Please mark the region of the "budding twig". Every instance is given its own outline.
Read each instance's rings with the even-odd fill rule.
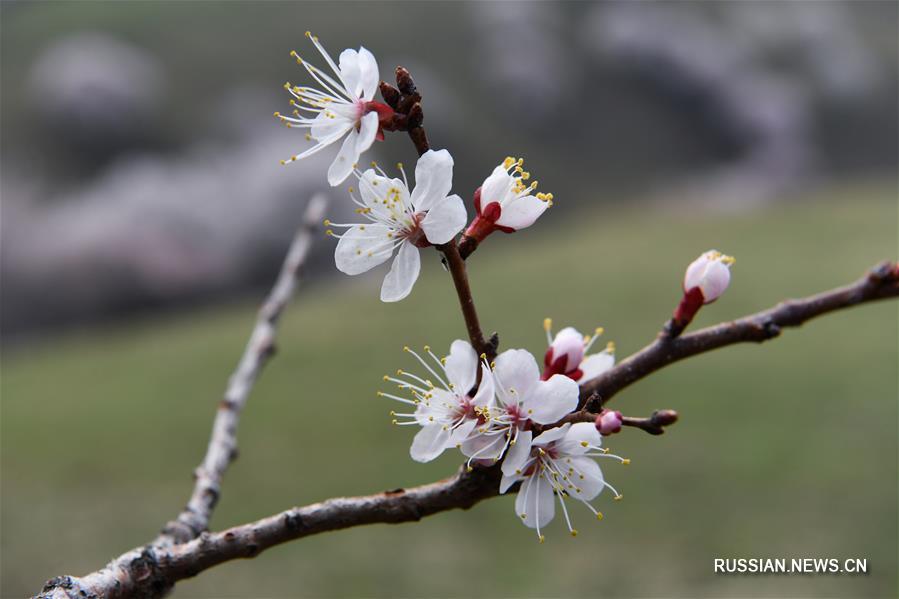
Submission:
[[[787,300],[767,310],[731,322],[723,323],[680,337],[672,337],[664,329],[654,342],[620,362],[600,376],[581,384],[581,408],[594,393],[600,398],[593,411],[604,405],[619,391],[671,363],[705,352],[733,344],[747,342],[762,342],[779,336],[783,328],[800,326],[808,320],[830,312],[868,302],[899,296],[899,268],[896,263],[887,261],[875,266],[863,277],[853,284],[797,300]]]
[[[458,247],[455,240],[438,247],[439,251],[443,253],[447,267],[451,274],[457,294],[471,344],[479,355],[483,354],[487,356],[488,361],[492,361],[496,355],[498,339],[495,333],[488,342],[484,337],[478,318],[467,275],[466,266],[459,253]]]
[[[279,318],[293,294],[314,239],[314,234],[322,219],[328,200],[326,196],[316,195],[310,200],[305,212],[303,221],[293,240],[275,284],[259,311],[257,320],[237,367],[231,376],[223,399],[219,404],[206,454],[202,463],[195,469],[195,485],[187,505],[177,518],[167,523],[153,544],[160,546],[184,542],[197,537],[208,528],[210,517],[219,497],[221,481],[226,470],[237,454],[236,432],[240,416],[255,382],[269,358],[274,354],[276,330]]]

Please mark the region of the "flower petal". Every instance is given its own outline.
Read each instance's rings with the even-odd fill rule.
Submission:
[[[498,396],[507,405],[517,404],[522,401],[532,386],[539,381],[540,373],[536,360],[528,351],[521,349],[510,349],[500,354],[496,359],[494,373],[496,380]]]
[[[453,195],[440,200],[434,204],[422,221],[421,226],[429,242],[436,245],[447,243],[461,231],[467,222],[467,215],[463,200],[457,195]]]
[[[501,165],[496,167],[489,177],[482,183],[481,192],[482,211],[486,208],[487,204],[494,202],[502,202],[510,192],[514,184],[514,178],[508,173],[507,169]]]
[[[352,49],[346,49],[339,55],[339,64],[340,76],[352,98],[359,98],[361,91],[361,77],[360,62],[358,52]]]
[[[575,486],[575,489],[568,489],[568,494],[575,498],[588,501],[593,499],[604,489],[603,476],[600,467],[595,460],[584,456],[579,457],[571,457],[569,463],[566,459],[565,465],[575,471],[570,475],[571,481]]]
[[[480,384],[476,393],[471,402],[475,406],[482,407],[490,405],[493,401],[495,397],[495,384],[493,374],[485,364],[481,364],[481,369],[482,375]]]
[[[576,382],[566,376],[556,374],[546,381],[540,381],[533,386],[525,396],[522,406],[525,414],[528,418],[540,424],[552,424],[577,408],[579,393],[579,388]]]
[[[580,382],[587,381],[600,375],[613,367],[615,362],[614,354],[604,351],[586,357],[581,363],[579,368],[582,372],[582,376],[577,380]]]
[[[362,97],[367,101],[371,101],[377,89],[380,79],[378,65],[374,55],[364,47],[360,47],[358,51]]]
[[[310,130],[311,137],[318,141],[327,139],[344,134],[352,128],[352,121],[342,118],[329,118],[326,111],[322,110],[315,118]]]
[[[564,437],[571,425],[567,423],[562,426],[546,430],[535,438],[532,442],[532,445],[536,445],[545,447],[554,442]]]
[[[601,436],[593,422],[580,422],[574,424],[570,427],[561,441],[557,443],[558,450],[565,454],[576,456],[589,451],[591,446],[595,448],[601,446]]]
[[[412,192],[412,203],[416,211],[429,211],[436,202],[446,197],[451,190],[454,160],[446,149],[438,151],[429,150],[418,159],[415,171],[415,187]]]
[[[380,299],[385,302],[394,302],[402,299],[409,295],[420,271],[420,258],[418,249],[410,243],[403,242],[382,285]]]
[[[540,200],[533,196],[527,196],[514,199],[502,206],[502,212],[496,222],[499,225],[518,230],[525,228],[533,224],[537,219],[549,206],[549,202]]]
[[[335,261],[337,269],[349,275],[355,275],[365,272],[387,260],[393,254],[392,247],[395,239],[388,237],[390,229],[383,225],[371,224],[369,225],[356,225],[347,230],[339,239],[335,252]]]
[[[523,467],[529,459],[532,445],[532,431],[522,431],[518,433],[515,444],[510,447],[505,456],[501,469],[505,476],[521,475],[521,473],[524,469]]]
[[[359,154],[357,148],[359,133],[354,129],[351,128],[337,155],[329,168],[327,176],[329,184],[333,187],[341,184],[352,173],[354,165],[358,162]]]
[[[505,443],[505,439],[503,435],[499,434],[488,435],[484,434],[475,434],[465,441],[460,449],[463,454],[467,457],[478,459],[498,459],[502,454]]]
[[[517,475],[509,476],[503,475],[501,479],[499,493],[503,494],[515,483],[519,481],[522,477]]]
[[[436,423],[425,426],[415,435],[410,450],[410,455],[412,459],[418,462],[427,462],[432,460],[439,456],[446,449],[451,437],[451,431],[442,424]]]
[[[451,344],[450,353],[445,362],[445,370],[450,383],[454,386],[454,391],[464,396],[474,385],[476,380],[478,364],[478,356],[468,341],[456,340]]]
[[[464,420],[464,421],[453,429],[452,430],[451,438],[449,442],[449,446],[454,447],[459,447],[470,437],[472,432],[477,424],[477,420],[472,418]]]
[[[358,161],[360,155],[371,147],[375,140],[379,124],[377,112],[370,112],[361,118],[359,133],[357,137],[356,148],[356,159],[354,162]]]
[[[543,528],[554,518],[555,503],[551,485],[542,475],[536,474],[526,478],[522,485],[516,498],[516,512],[522,520],[524,524],[530,528]]]

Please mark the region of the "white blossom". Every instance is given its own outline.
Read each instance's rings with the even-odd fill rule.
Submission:
[[[504,493],[515,483],[522,481],[515,503],[516,512],[526,526],[536,529],[539,540],[543,543],[544,537],[541,531],[555,516],[555,499],[559,503],[570,533],[574,536],[578,533],[572,526],[565,502],[566,497],[582,502],[599,520],[603,516],[590,503],[607,486],[615,495],[615,500],[622,497],[604,478],[599,465],[594,458],[613,458],[626,465],[630,461],[609,453],[601,447],[601,436],[593,423],[581,422],[546,430],[527,444],[519,443],[510,449],[503,462],[503,476],[499,492]],[[531,436],[531,431],[524,431],[520,437]]]
[[[337,65],[314,35],[307,31],[306,35],[312,42],[332,72],[333,76],[304,60],[294,50],[291,54],[315,81],[319,88],[293,85],[288,82],[283,86],[292,96],[292,117],[274,113],[287,127],[307,128],[306,141],[314,142],[313,146],[281,162],[283,164],[303,159],[342,139],[343,143],[327,174],[329,183],[333,186],[339,185],[352,173],[362,153],[370,148],[376,137],[383,138],[382,124],[392,118],[393,110],[385,104],[372,101],[380,80],[377,62],[373,54],[362,46],[357,50],[347,49],[340,53]]]
[[[707,304],[712,302],[722,295],[729,285],[730,279],[730,266],[735,262],[733,258],[715,250],[711,250],[704,253],[690,264],[686,270],[683,283],[684,292],[687,293],[694,289],[698,289],[702,295],[703,304]]]
[[[416,185],[411,193],[401,164],[402,179],[390,178],[380,169],[368,169],[363,173],[356,171],[359,182],[359,199],[355,196],[351,187],[351,196],[358,207],[356,213],[365,218],[365,224],[346,223],[342,224],[325,221],[325,225],[347,228],[343,234],[338,235],[329,229],[327,234],[340,238],[334,254],[337,268],[348,275],[356,275],[367,271],[397,254],[381,287],[381,300],[387,302],[399,301],[409,295],[420,271],[419,248],[447,243],[464,227],[467,217],[463,202],[458,195],[448,195],[452,185],[453,159],[446,150],[435,151],[429,150],[418,161],[415,172]]]
[[[407,347],[403,349],[417,358],[427,372],[423,378],[400,369],[395,376],[385,375],[384,380],[398,384],[400,389],[412,394],[411,398],[380,392],[379,396],[387,397],[408,405],[412,411],[403,413],[391,412],[396,425],[418,425],[422,429],[416,434],[409,453],[415,461],[424,462],[433,460],[449,448],[460,447],[467,441],[482,434],[476,428],[485,422],[494,398],[494,381],[488,365],[480,362],[473,347],[467,341],[457,340],[452,343],[449,355],[442,359],[437,358],[426,345],[425,352],[430,361]],[[469,395],[476,383],[480,363],[481,380],[475,394]]]

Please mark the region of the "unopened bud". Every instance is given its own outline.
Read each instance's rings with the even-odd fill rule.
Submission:
[[[622,416],[620,411],[604,410],[596,417],[595,424],[596,428],[602,436],[617,433],[622,429]]]
[[[678,414],[675,410],[667,409],[654,411],[651,417],[652,422],[657,425],[663,427],[674,424],[679,418]]]
[[[730,265],[734,263],[734,259],[715,250],[709,250],[691,263],[686,270],[683,285],[685,293],[695,288],[700,289],[704,305],[713,302],[724,293],[730,283]]]
[[[553,374],[567,374],[578,369],[584,358],[585,350],[584,336],[572,327],[566,327],[557,333],[551,343],[545,355],[544,361],[545,369],[543,377],[547,378]]]

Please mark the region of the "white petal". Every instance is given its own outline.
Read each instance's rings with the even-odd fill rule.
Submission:
[[[350,49],[346,49],[339,55],[339,62],[340,76],[345,85],[347,90],[353,98],[358,98],[362,92],[360,63],[359,56],[356,50]]]
[[[502,206],[500,217],[496,220],[496,224],[518,230],[525,228],[533,224],[537,219],[549,206],[549,202],[538,199],[532,196],[523,197],[514,199]]]
[[[404,206],[408,206],[409,200],[408,191],[403,181],[395,178],[391,179],[380,175],[373,169],[366,169],[359,178],[359,189],[362,202],[376,214],[386,219],[392,216],[391,209],[384,202],[388,195],[391,196],[391,200],[395,198]]]
[[[578,384],[568,377],[563,375],[553,375],[549,380],[537,382],[528,392],[525,397],[522,405],[525,415],[530,419],[540,424],[552,424],[571,412],[578,406],[579,390]]]
[[[460,446],[470,437],[472,432],[477,424],[477,419],[467,419],[453,429],[449,446],[453,447]]]
[[[610,369],[614,366],[615,360],[614,355],[608,352],[604,351],[586,357],[581,363],[579,367],[583,374],[578,382],[583,382],[596,377]]]
[[[580,455],[590,450],[590,446],[595,447],[601,447],[601,436],[593,422],[580,422],[572,425],[567,432],[562,440],[557,443],[557,447],[561,453],[569,455]]]
[[[329,184],[332,186],[340,185],[352,172],[354,166],[358,160],[360,154],[356,151],[359,134],[355,129],[350,129],[349,133],[345,139],[337,155],[329,168],[327,176]]]
[[[501,495],[506,492],[515,482],[519,481],[522,477],[516,475],[514,476],[509,476],[503,475],[501,479],[500,487],[499,491]]]
[[[502,165],[496,167],[489,177],[483,183],[481,187],[481,198],[482,212],[488,203],[495,202],[499,202],[506,198],[510,192],[514,183],[514,179]]]
[[[379,122],[377,112],[370,112],[361,118],[360,123],[360,128],[356,143],[356,162],[362,153],[369,149],[374,142],[377,133]]]
[[[444,425],[435,423],[430,425],[424,426],[416,435],[410,449],[410,455],[412,459],[418,462],[427,462],[432,460],[439,456],[446,449],[451,437],[451,433]]]
[[[710,303],[722,295],[729,285],[730,279],[730,271],[728,266],[719,260],[716,260],[709,264],[704,275],[700,288],[702,292],[705,303]]]
[[[438,201],[446,197],[451,189],[454,161],[448,151],[444,149],[439,151],[429,150],[418,159],[415,171],[415,187],[412,192],[412,203],[416,211],[427,211]]]
[[[461,451],[467,457],[472,457],[478,459],[497,459],[501,456],[504,446],[505,439],[503,435],[497,435],[475,434],[462,444]]]
[[[516,498],[516,512],[526,526],[532,528],[545,527],[554,517],[555,502],[551,484],[542,477],[536,474],[526,478],[522,485]]]
[[[409,295],[420,271],[420,258],[418,248],[407,242],[401,244],[398,254],[391,265],[390,270],[384,280],[381,290],[381,300],[385,302],[394,302],[402,299]]]
[[[373,54],[364,47],[360,47],[358,52],[362,93],[362,97],[368,101],[372,100],[380,80],[377,62]]]
[[[532,442],[532,431],[522,431],[518,433],[515,445],[512,445],[507,452],[501,467],[503,474],[507,476],[520,475],[524,465],[530,457]]]
[[[352,128],[353,122],[343,118],[329,118],[326,113],[328,111],[321,111],[315,118],[310,130],[311,137],[318,141],[324,140],[347,132]]]
[[[450,352],[445,361],[445,370],[450,383],[454,384],[454,390],[464,396],[474,385],[476,380],[478,364],[478,356],[468,341],[456,340],[451,345]]]
[[[563,464],[575,470],[571,477],[571,481],[576,487],[576,489],[568,489],[569,494],[578,499],[583,499],[588,501],[593,499],[604,489],[603,476],[600,467],[594,460],[588,457],[580,456],[582,457],[572,457],[570,463],[566,462]]]
[[[539,381],[540,375],[539,368],[534,357],[524,349],[510,349],[500,354],[495,361],[496,366],[494,371],[499,395],[506,405],[514,404],[523,401],[524,397],[533,385]]]
[[[335,252],[335,261],[337,269],[349,275],[355,275],[365,272],[387,260],[393,253],[391,249],[394,239],[387,237],[391,230],[384,225],[371,224],[369,225],[356,225],[346,231],[339,240]]]
[[[571,425],[567,423],[562,426],[546,430],[535,438],[532,442],[532,445],[537,445],[545,447],[554,442],[564,437]]]
[[[493,401],[495,397],[495,387],[494,378],[491,371],[486,365],[482,364],[481,369],[482,375],[480,384],[476,393],[471,402],[474,406],[482,407],[490,405]]]
[[[420,224],[429,242],[436,245],[447,243],[461,231],[467,222],[467,215],[463,200],[457,195],[453,195],[436,202]]]

